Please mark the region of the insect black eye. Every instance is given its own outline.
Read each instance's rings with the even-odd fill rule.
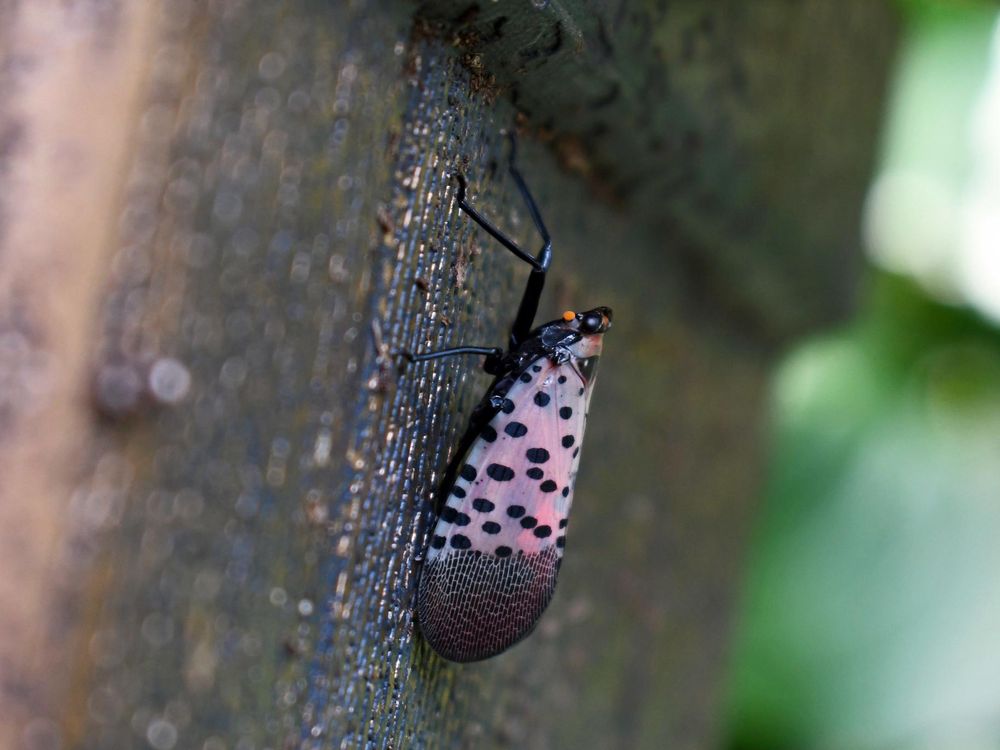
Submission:
[[[585,332],[590,333],[598,332],[602,324],[602,316],[597,313],[587,313],[582,319],[580,323],[580,329]]]

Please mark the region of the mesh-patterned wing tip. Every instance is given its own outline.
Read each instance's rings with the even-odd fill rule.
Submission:
[[[450,661],[467,662],[482,660],[502,652],[529,634],[552,598],[561,558],[553,546],[535,554],[517,554],[504,558],[472,550],[454,551],[426,563],[422,570],[417,603],[418,625],[424,637],[437,653]]]

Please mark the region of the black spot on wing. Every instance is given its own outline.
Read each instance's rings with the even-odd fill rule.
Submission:
[[[471,482],[475,479],[477,475],[477,471],[474,467],[469,464],[465,464],[461,469],[460,476],[467,481]]]
[[[518,438],[527,434],[528,428],[523,423],[516,421],[510,421],[504,428],[504,432],[511,437]]]
[[[544,476],[544,471],[537,467],[531,467],[526,471],[526,475],[530,478],[534,480],[541,480]]]
[[[534,399],[535,404],[541,407],[547,406],[550,401],[550,396],[546,393],[540,391],[535,394]]]
[[[476,511],[486,513],[490,512],[495,509],[495,504],[489,500],[484,498],[477,498],[473,500],[472,506]]]
[[[490,425],[486,425],[482,430],[480,434],[485,441],[490,443],[494,442],[497,438],[497,433],[495,429]]]
[[[515,475],[514,469],[501,464],[493,463],[488,466],[486,472],[488,476],[496,481],[501,482],[509,481],[513,479]]]
[[[546,462],[549,460],[550,456],[549,452],[544,448],[536,447],[527,450],[525,455],[530,462],[541,464]]]

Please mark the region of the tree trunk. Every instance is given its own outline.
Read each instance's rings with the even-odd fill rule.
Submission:
[[[0,746],[35,748],[645,747],[700,748],[713,742],[731,611],[762,458],[758,449],[769,368],[784,342],[844,313],[855,280],[859,207],[871,161],[895,27],[887,8],[870,0],[736,3],[492,3],[488,4],[231,0],[126,3],[34,1],[0,8],[4,95],[0,103],[0,618]],[[444,663],[421,640],[412,618],[415,557],[436,484],[488,379],[469,358],[400,367],[397,351],[505,341],[527,269],[457,211],[452,171],[465,173],[474,205],[532,248],[538,240],[504,166],[503,128],[521,127],[520,163],[557,242],[542,321],[566,309],[613,306],[559,590],[535,634],[502,657],[469,666]]]

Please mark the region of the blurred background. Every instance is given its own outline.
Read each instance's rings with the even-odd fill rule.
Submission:
[[[732,655],[727,702],[728,748],[995,748],[1000,746],[1000,285],[1000,28],[995,4],[902,2],[905,22],[885,115],[877,170],[866,199],[863,235],[869,260],[859,309],[851,323],[805,341],[785,358],[772,384],[773,434],[769,476],[750,551]]]

